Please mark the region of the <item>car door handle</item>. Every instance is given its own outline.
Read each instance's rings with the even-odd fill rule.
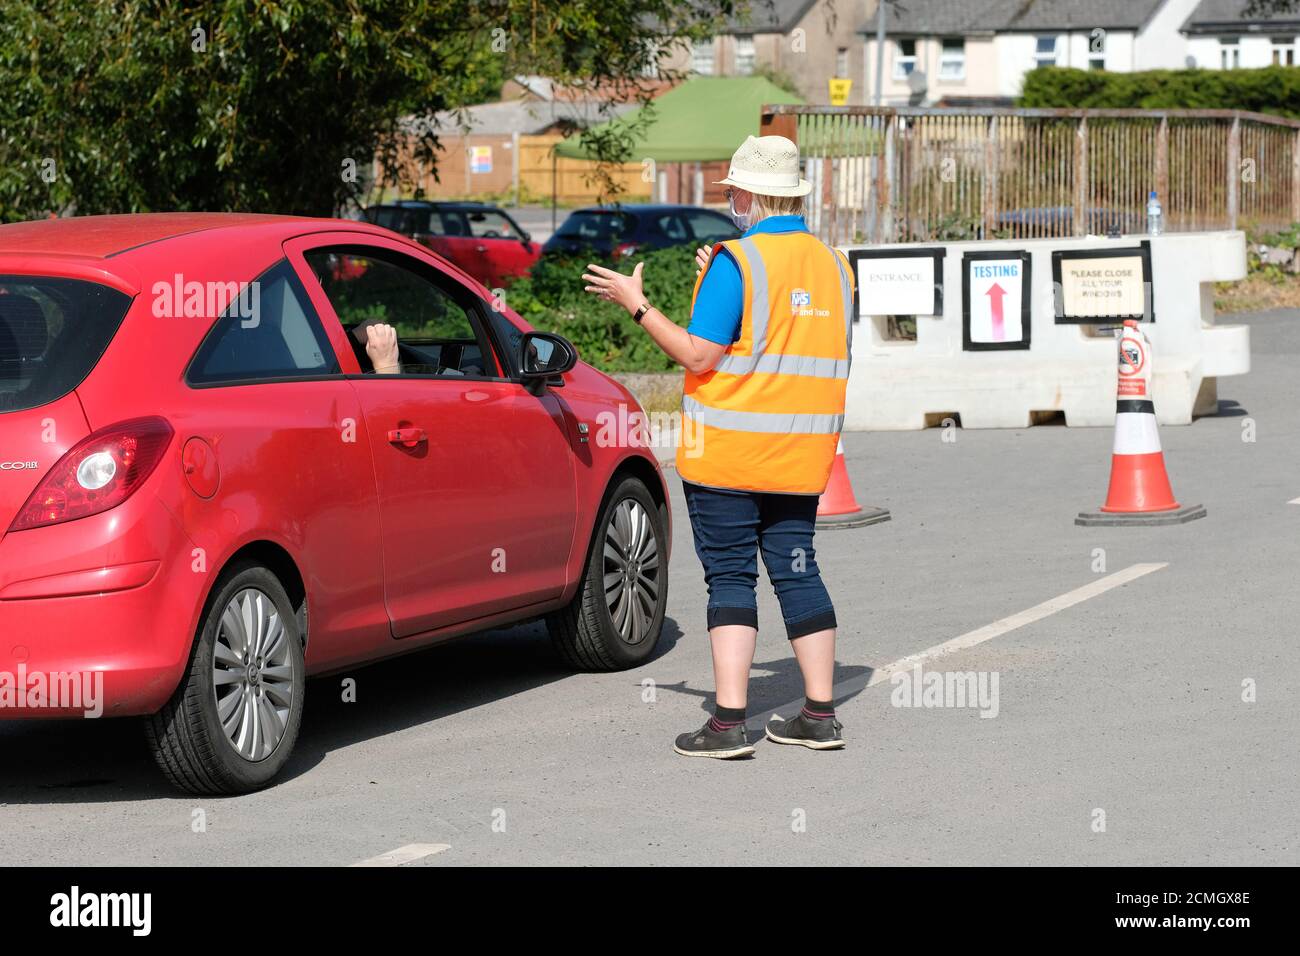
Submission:
[[[407,448],[412,448],[427,441],[427,435],[424,429],[416,427],[397,428],[387,432],[387,439],[389,443],[402,445]]]
[[[486,248],[484,244],[479,244],[475,246],[475,251],[480,252],[485,252]]]

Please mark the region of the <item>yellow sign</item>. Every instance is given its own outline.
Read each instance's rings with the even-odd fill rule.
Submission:
[[[830,102],[832,106],[843,106],[847,104],[852,85],[852,80],[845,78],[832,78],[828,80]]]

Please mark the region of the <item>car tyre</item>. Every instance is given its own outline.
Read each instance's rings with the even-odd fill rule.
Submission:
[[[278,578],[264,566],[247,564],[232,569],[218,582],[194,641],[186,674],[169,703],[146,720],[146,734],[156,761],[168,779],[184,792],[205,795],[244,794],[268,786],[291,756],[301,723],[305,684],[305,666],[300,623]]]
[[[546,617],[548,631],[559,656],[573,668],[588,671],[611,671],[631,668],[646,662],[653,654],[661,633],[666,608],[668,579],[666,516],[639,478],[623,478],[605,500],[596,523],[582,582],[570,605]]]

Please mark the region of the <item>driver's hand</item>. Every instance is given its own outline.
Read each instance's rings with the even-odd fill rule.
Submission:
[[[399,352],[396,331],[391,325],[377,323],[366,328],[367,338],[366,351],[376,374],[399,374],[401,370],[399,359]]]

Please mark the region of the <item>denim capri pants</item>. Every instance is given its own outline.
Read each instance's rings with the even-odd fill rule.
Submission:
[[[707,626],[742,625],[757,628],[757,555],[759,550],[780,604],[789,640],[837,626],[834,609],[816,563],[813,540],[819,496],[745,491],[707,487],[683,481],[696,552],[703,566],[708,591]]]

